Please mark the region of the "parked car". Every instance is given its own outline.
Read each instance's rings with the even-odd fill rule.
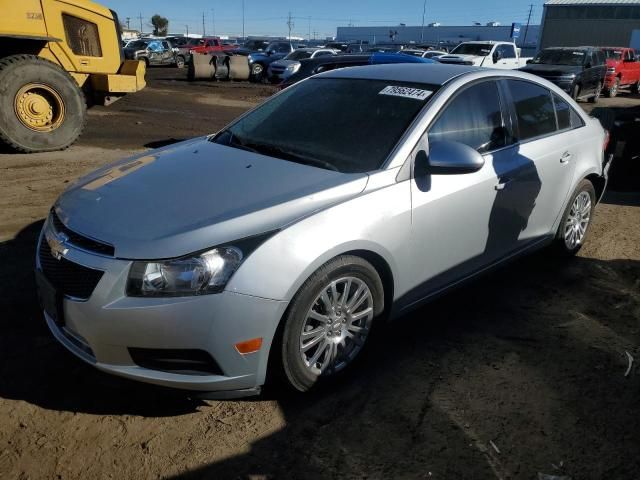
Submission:
[[[270,64],[285,57],[296,50],[288,41],[276,41],[269,44],[264,51],[253,52],[248,55],[249,66],[250,68],[251,80],[257,82],[262,81],[266,74]],[[242,54],[240,50],[237,53]]]
[[[443,51],[431,50],[408,49],[404,49],[397,53],[399,53],[424,58],[432,58],[436,59],[441,56],[449,54]]]
[[[184,67],[184,58],[175,53],[169,42],[165,40],[137,40],[128,43],[123,50],[126,59],[131,60],[137,60],[144,61],[147,66],[169,65],[173,65],[179,68]]]
[[[300,61],[304,59],[310,59],[331,56],[336,56],[336,51],[329,49],[306,48],[302,48],[296,50],[280,60],[274,62],[269,66],[267,76],[269,81],[273,83],[278,83],[286,80],[292,75],[297,72],[300,67]]]
[[[614,97],[618,94],[620,87],[630,87],[633,93],[640,93],[640,59],[634,49],[622,47],[605,47],[601,49],[605,53],[607,69],[604,86],[605,95],[609,97]]]
[[[270,43],[270,41],[266,40],[248,40],[243,44],[241,48],[249,54],[249,53],[261,51],[265,51]]]
[[[516,69],[525,65],[528,59],[520,57],[520,49],[512,42],[475,41],[461,43],[448,54],[437,57],[440,63],[470,65],[488,68],[511,69]]]
[[[594,208],[604,189],[607,168],[603,156],[606,134],[597,120],[589,117],[559,88],[527,73],[435,64],[381,65],[330,71],[279,93],[216,134],[176,144],[107,166],[77,181],[57,199],[41,233],[36,261],[37,285],[47,324],[57,340],[81,359],[108,373],[165,386],[197,391],[209,398],[257,394],[269,371],[301,392],[349,367],[367,345],[370,332],[385,320],[395,320],[440,294],[518,256],[548,245],[567,255],[576,254],[587,237]],[[159,193],[149,202],[149,191]]]
[[[208,54],[216,52],[221,52],[230,51],[238,48],[235,44],[227,43],[217,37],[206,37],[208,38],[199,39],[199,44],[190,48],[189,51],[190,54],[196,53],[203,54]]]
[[[594,103],[598,101],[605,81],[606,67],[604,54],[600,49],[593,47],[551,47],[543,50],[525,66],[521,70],[544,78],[554,83],[571,95],[574,100],[586,99]]]
[[[370,65],[375,65],[399,63],[433,63],[436,61],[429,59],[418,58],[407,55],[401,55],[397,53],[368,53],[370,54],[350,55],[346,54],[333,57],[323,57],[312,59],[301,60],[299,70],[280,85],[282,89],[286,88],[313,75],[335,69],[352,67]]]

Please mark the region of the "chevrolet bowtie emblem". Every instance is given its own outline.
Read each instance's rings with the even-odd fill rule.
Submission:
[[[70,239],[67,235],[62,232],[54,232],[52,228],[48,228],[45,232],[45,237],[50,249],[52,255],[55,259],[59,260],[68,253],[68,249],[66,246],[66,242]]]

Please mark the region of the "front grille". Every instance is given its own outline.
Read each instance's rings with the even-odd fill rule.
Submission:
[[[283,67],[272,67],[272,71],[273,73],[277,73],[279,74],[284,72],[285,70],[285,68]]]
[[[53,285],[56,290],[64,295],[84,300],[89,298],[103,275],[104,272],[79,265],[64,258],[59,259],[54,258],[45,237],[43,236],[39,246],[39,251],[38,253],[41,267],[44,274],[48,281]]]
[[[134,363],[143,368],[170,373],[188,375],[223,375],[221,368],[209,353],[203,350],[193,349],[159,349],[137,348],[129,347],[128,350]]]
[[[102,255],[109,256],[114,256],[115,251],[113,246],[100,241],[94,240],[71,230],[64,225],[57,215],[54,210],[51,210],[50,217],[55,231],[63,233],[69,238],[68,242],[73,245],[82,249]]]

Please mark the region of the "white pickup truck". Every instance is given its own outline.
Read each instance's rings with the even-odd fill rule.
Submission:
[[[504,69],[516,69],[525,66],[528,58],[520,58],[520,49],[513,43],[507,42],[485,41],[473,41],[459,44],[450,54],[441,56],[436,59],[441,63],[471,65],[480,67]]]

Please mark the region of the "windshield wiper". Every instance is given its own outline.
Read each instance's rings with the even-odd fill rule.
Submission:
[[[299,163],[318,167],[335,171],[340,171],[332,164],[320,159],[305,156],[295,152],[290,151],[276,145],[257,143],[251,143],[247,142],[242,146],[256,153],[263,154],[269,156],[273,156]]]

